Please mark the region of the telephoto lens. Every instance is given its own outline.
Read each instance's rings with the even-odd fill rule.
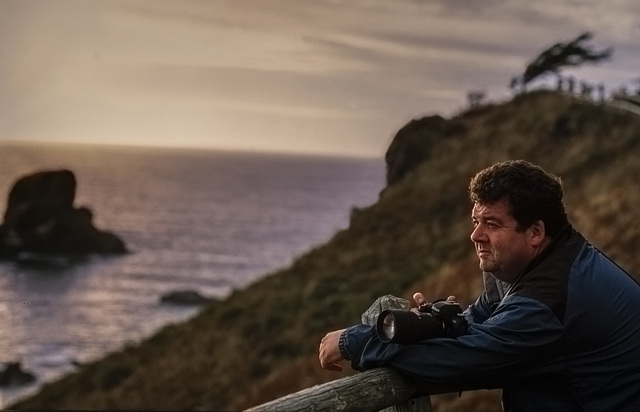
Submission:
[[[403,343],[412,343],[427,339],[444,335],[444,326],[443,322],[436,318],[431,313],[397,310],[386,310],[381,312],[376,326],[376,330],[379,338],[382,342]]]
[[[459,304],[455,302],[442,299],[432,303],[427,303],[419,307],[418,311],[389,309],[381,312],[376,323],[376,331],[381,342],[412,343],[438,337],[455,337],[466,333],[467,324]]]

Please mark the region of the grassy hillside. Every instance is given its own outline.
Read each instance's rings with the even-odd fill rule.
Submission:
[[[563,177],[569,214],[575,227],[632,273],[640,274],[640,222],[637,212],[640,201],[640,117],[550,92],[537,92],[519,96],[507,103],[483,107],[446,120],[446,126],[431,130],[420,153],[422,162],[413,162],[381,195],[376,205],[353,211],[349,229],[337,233],[329,242],[312,250],[288,267],[232,294],[226,301],[211,304],[190,322],[168,327],[139,344],[132,345],[43,388],[40,394],[13,406],[17,408],[112,409],[241,409],[353,372],[338,374],[322,371],[317,363],[317,346],[325,332],[358,322],[361,314],[377,296],[389,293],[406,297],[418,289],[435,298],[454,293],[464,305],[471,302],[481,289],[481,280],[470,239],[470,205],[466,195],[469,179],[478,170],[500,160],[523,157]],[[433,397],[437,411],[460,409],[497,410],[496,392],[480,391],[461,395]],[[397,138],[396,155],[402,151],[402,143]],[[404,150],[415,150],[415,141]],[[394,155],[392,163],[402,158]]]

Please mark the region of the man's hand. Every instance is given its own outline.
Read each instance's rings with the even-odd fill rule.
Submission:
[[[428,301],[422,293],[418,292],[414,293],[413,298],[415,302],[418,306],[419,307],[425,304],[430,303]],[[448,296],[446,300],[446,301],[451,302],[455,302],[455,296]]]
[[[339,347],[339,339],[341,335],[346,329],[342,329],[327,333],[321,341],[319,349],[319,359],[322,368],[332,371],[342,371],[342,366],[338,363],[345,359],[344,358],[341,353]]]

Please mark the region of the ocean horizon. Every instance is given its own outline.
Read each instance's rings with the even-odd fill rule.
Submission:
[[[0,408],[37,391],[42,385],[124,346],[144,339],[168,324],[184,321],[198,312],[198,306],[177,306],[161,302],[161,295],[180,290],[192,290],[210,298],[223,299],[232,292],[284,267],[312,248],[326,242],[337,232],[348,227],[351,209],[373,205],[384,186],[385,166],[382,159],[184,149],[146,148],[139,147],[0,143],[0,201],[3,214],[10,189],[18,178],[38,171],[65,169],[73,171],[77,181],[75,207],[89,207],[93,214],[93,224],[100,229],[111,231],[123,239],[131,253],[121,256],[91,256],[78,260],[61,257],[0,262],[0,313],[4,321],[0,326],[0,363],[19,362],[38,377],[34,384],[0,389]]]

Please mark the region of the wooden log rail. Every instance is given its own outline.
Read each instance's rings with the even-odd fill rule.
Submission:
[[[384,411],[388,412],[431,411],[431,402],[427,393],[440,393],[448,391],[427,391],[392,369],[386,368],[379,368],[311,387],[255,407],[250,408],[248,412],[300,411],[319,412],[331,412],[336,411],[351,412]]]
[[[334,412],[332,411],[357,412],[381,411],[388,412],[432,412],[429,394],[436,394],[460,391],[457,389],[428,387],[416,382],[389,368],[377,368],[368,371],[302,390],[267,403],[250,408],[247,412],[272,412],[283,411]],[[408,300],[389,295],[385,295],[378,298],[362,316],[362,324],[375,325],[379,315],[383,310],[390,309],[409,310],[410,305]]]

